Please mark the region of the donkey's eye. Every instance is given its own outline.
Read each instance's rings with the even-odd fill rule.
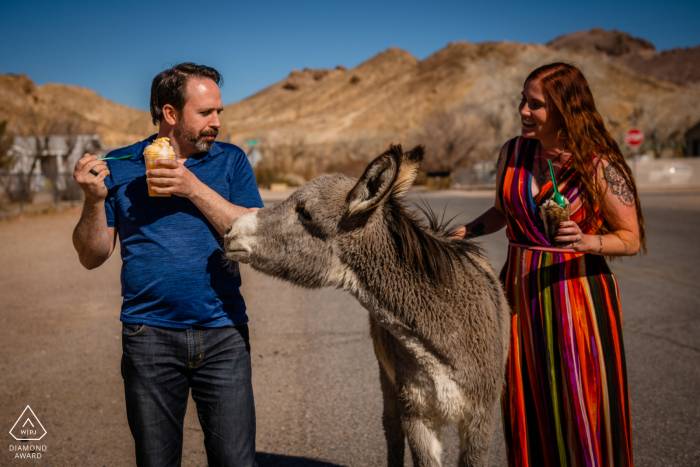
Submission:
[[[296,211],[301,218],[303,220],[309,222],[312,220],[311,216],[304,206],[297,206]]]

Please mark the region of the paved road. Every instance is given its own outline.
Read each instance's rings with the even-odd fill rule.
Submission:
[[[69,238],[78,217],[77,213],[0,223],[0,324],[3,330],[0,351],[0,429],[9,430],[26,405],[30,404],[46,427],[44,464],[55,466],[98,465],[113,466],[134,465],[132,441],[126,423],[119,365],[119,258],[113,258],[96,271],[84,271],[77,263]],[[303,290],[263,276],[243,266],[243,293],[249,307],[258,429],[259,465],[265,466],[384,466],[385,449],[380,419],[381,407],[377,365],[368,334],[367,313],[349,295],[333,289]],[[642,201],[649,231],[649,256],[612,263],[619,282],[623,304],[624,333],[630,387],[636,464],[646,466],[700,466],[700,438],[696,432],[700,419],[700,285],[700,247],[696,244],[700,225],[700,194],[684,195],[644,195]],[[453,192],[448,201],[442,193],[424,195],[430,205],[466,222],[487,208],[492,200]],[[191,404],[185,422],[184,466],[206,466],[199,426]],[[503,233],[486,237],[483,242],[493,265],[499,270],[505,259],[506,239]],[[506,465],[501,430],[497,424],[492,437],[491,466]],[[456,465],[457,440],[453,428],[444,431],[445,465]],[[11,437],[0,434],[6,442],[0,449],[0,465],[23,465],[8,452]]]
[[[381,407],[377,365],[367,333],[367,314],[348,294],[335,290],[306,291],[264,277],[244,267],[244,293],[251,310],[254,350],[256,396],[259,414],[259,450],[285,456],[303,456],[345,466],[383,465],[385,451],[380,422]],[[623,305],[624,334],[631,396],[635,462],[645,466],[700,466],[700,437],[696,434],[700,416],[700,249],[697,242],[700,225],[700,195],[646,195],[642,200],[648,226],[648,256],[613,262],[611,266],[618,279]],[[432,207],[465,222],[472,219],[489,207],[492,199],[465,195],[446,198],[442,193],[422,195]],[[495,268],[499,271],[504,262],[507,242],[503,232],[484,238],[483,243]],[[500,423],[493,432],[490,465],[506,466]],[[444,432],[445,465],[456,465],[458,442],[454,428]]]

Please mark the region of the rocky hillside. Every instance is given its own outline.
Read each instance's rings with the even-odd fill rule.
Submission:
[[[606,54],[584,47],[569,47],[563,37],[551,46],[503,42],[474,44],[463,42],[453,43],[421,61],[402,50],[391,48],[352,69],[293,71],[288,78],[244,100],[226,107],[222,131],[236,141],[254,138],[275,142],[303,138],[309,145],[363,139],[387,142],[412,140],[415,130],[440,113],[453,112],[464,116],[467,127],[477,127],[484,144],[480,147],[483,157],[491,157],[499,143],[519,132],[517,106],[524,79],[530,71],[540,65],[556,61],[574,62],[580,66],[588,79],[600,110],[613,134],[620,140],[634,114],[639,125],[657,141],[679,141],[684,131],[700,119],[700,89],[650,77],[610,60]],[[629,44],[629,48],[639,54],[653,51],[652,45],[640,41]]]
[[[580,31],[554,39],[548,45],[556,50],[567,51],[599,55],[614,63],[620,64],[643,74],[679,84],[691,85],[696,84],[700,85],[700,46],[689,48],[679,48],[659,53],[654,46],[646,40],[634,37],[624,32],[603,30],[598,28],[588,31]]]
[[[99,134],[105,144],[110,146],[130,144],[155,131],[148,113],[122,105],[106,99],[89,89],[59,84],[48,84],[37,87],[30,78],[23,75],[0,75],[0,121],[9,120],[8,129],[27,135],[35,131],[47,131],[56,132],[75,131]]]
[[[256,138],[263,144],[312,145],[326,147],[330,144],[353,144],[364,141],[379,147],[389,142],[420,143],[431,123],[447,114],[459,116],[459,122],[479,143],[473,152],[482,158],[492,158],[498,145],[519,132],[517,106],[524,78],[537,66],[555,61],[573,62],[579,65],[590,82],[598,106],[614,136],[620,140],[633,115],[650,140],[668,148],[680,141],[685,130],[700,120],[700,48],[659,52],[648,42],[620,32],[596,29],[563,36],[546,45],[523,44],[510,42],[474,44],[456,41],[421,61],[402,49],[390,48],[352,69],[344,68],[292,71],[287,78],[239,102],[227,105],[222,117],[221,139],[240,143]],[[0,120],[10,119],[10,128],[26,133],[43,121],[70,118],[97,133],[110,145],[131,143],[154,131],[148,113],[106,100],[89,89],[57,84],[37,86],[24,75],[0,75]]]

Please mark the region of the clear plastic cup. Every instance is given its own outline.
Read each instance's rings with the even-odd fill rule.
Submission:
[[[566,202],[564,209],[558,205],[551,199],[544,202],[539,208],[541,217],[544,223],[546,234],[551,245],[560,246],[569,243],[567,242],[557,242],[555,239],[560,223],[570,220],[570,206],[568,199],[564,198]]]
[[[161,168],[163,167],[155,165],[155,161],[161,159],[169,159],[176,160],[176,155],[165,155],[158,153],[154,154],[150,153],[144,153],[144,157],[146,170]],[[170,197],[172,194],[163,194],[157,193],[152,190],[152,186],[159,187],[165,187],[164,185],[148,183],[148,192],[149,196],[154,197]]]

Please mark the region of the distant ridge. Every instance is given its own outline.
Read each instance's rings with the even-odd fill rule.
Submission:
[[[622,32],[594,29],[561,36],[544,45],[497,42],[478,43],[453,42],[421,61],[406,51],[391,47],[353,68],[313,69],[294,70],[284,79],[239,102],[226,105],[219,139],[241,144],[250,139],[271,143],[302,141],[306,144],[325,145],[338,142],[371,141],[381,145],[391,142],[407,142],[426,121],[444,112],[459,112],[470,126],[479,129],[483,142],[479,150],[483,158],[491,158],[498,144],[519,133],[517,105],[524,78],[537,66],[556,61],[578,63],[591,84],[598,106],[614,136],[620,140],[633,114],[640,126],[660,142],[680,142],[684,131],[700,120],[700,47],[659,52],[647,41]],[[56,84],[37,86],[25,75],[0,75],[0,120],[10,119],[10,126],[26,133],[31,114],[51,118],[70,116],[92,127],[107,145],[125,145],[140,140],[155,131],[148,113],[112,102],[85,88]]]
[[[46,84],[38,87],[31,79],[24,75],[0,74],[0,121],[6,120],[10,121],[9,129],[17,131],[21,134],[29,134],[34,130],[28,126],[45,126],[46,122],[70,119],[80,127],[91,132],[99,134],[105,144],[110,146],[130,144],[155,132],[148,113],[119,104],[102,97],[90,89],[60,84]]]
[[[491,158],[498,144],[519,133],[517,106],[524,79],[530,71],[541,65],[557,61],[576,63],[581,67],[593,90],[597,104],[614,136],[621,142],[624,131],[630,126],[630,117],[635,116],[639,125],[661,142],[680,141],[684,131],[700,119],[700,87],[679,84],[643,74],[611,58],[646,53],[653,57],[659,55],[650,43],[619,33],[612,33],[612,45],[596,41],[586,42],[586,32],[556,39],[551,45],[522,44],[509,42],[475,44],[464,42],[454,42],[421,61],[405,51],[395,48],[387,49],[352,69],[293,71],[289,77],[244,100],[227,106],[222,118],[222,132],[232,140],[261,139],[272,143],[302,139],[308,144],[325,144],[363,140],[385,143],[410,140],[413,133],[427,120],[445,111],[460,112],[473,126],[480,126],[484,143],[480,149],[482,158]]]
[[[627,33],[614,30],[608,31],[598,28],[587,31],[578,31],[552,40],[548,45],[558,50],[565,50],[583,53],[599,53],[614,62],[623,65],[640,73],[649,75],[664,80],[684,85],[700,84],[700,46],[685,48],[678,48],[668,51],[658,52],[654,46],[646,40],[634,37]]]

